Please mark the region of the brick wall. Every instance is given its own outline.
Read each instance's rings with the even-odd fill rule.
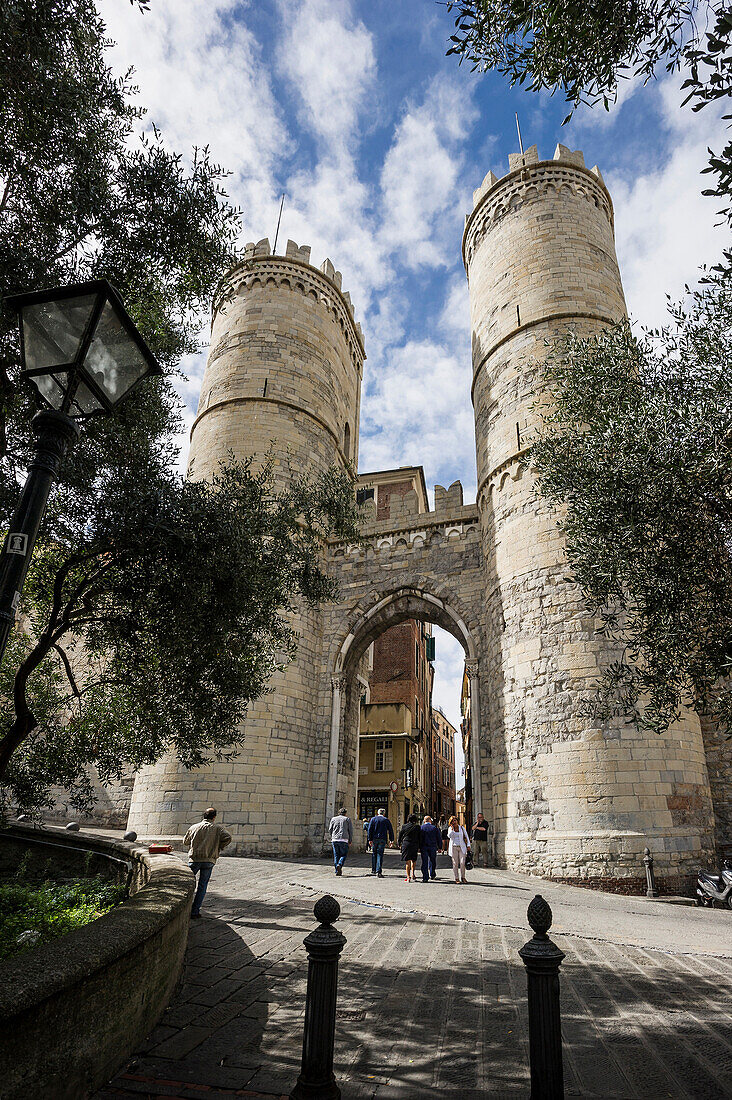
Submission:
[[[369,679],[371,703],[404,703],[412,714],[412,728],[427,729],[430,710],[431,681],[428,663],[425,654],[425,634],[422,624],[415,620],[408,620],[387,629],[374,643],[373,664]]]

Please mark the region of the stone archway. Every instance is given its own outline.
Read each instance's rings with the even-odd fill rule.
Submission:
[[[344,742],[358,740],[359,713],[353,690],[360,661],[371,643],[388,628],[402,621],[413,619],[429,621],[445,630],[458,640],[464,649],[470,682],[471,714],[477,735],[471,739],[471,772],[484,780],[476,784],[474,804],[475,811],[483,812],[483,787],[489,771],[481,754],[480,721],[480,683],[479,670],[480,636],[475,626],[468,625],[469,614],[461,608],[456,597],[451,600],[434,594],[427,585],[401,584],[381,593],[373,592],[370,606],[359,610],[355,618],[337,641],[331,675],[331,712],[325,812],[326,825],[335,811],[339,789],[343,790],[343,781],[357,793],[358,781],[358,753],[353,777],[344,776],[341,770],[345,759]]]

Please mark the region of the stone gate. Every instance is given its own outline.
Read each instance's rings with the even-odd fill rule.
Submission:
[[[590,335],[624,315],[625,305],[614,247],[612,202],[598,169],[586,169],[582,154],[558,146],[553,159],[540,162],[536,148],[509,158],[509,173],[500,179],[488,172],[466,220],[462,249],[470,288],[478,492],[476,503],[464,504],[460,484],[435,490],[435,509],[420,508],[413,493],[386,517],[364,507],[361,545],[332,544],[324,548],[328,567],[341,584],[338,603],[297,615],[298,659],[272,681],[272,692],[252,708],[244,727],[244,747],[237,758],[188,773],[170,756],[137,776],[130,809],[130,825],[145,833],[178,833],[209,803],[217,804],[242,854],[294,854],[320,851],[327,822],[338,802],[355,812],[358,766],[359,669],[368,645],[387,627],[406,618],[428,619],[452,633],[464,647],[470,677],[475,808],[492,821],[497,860],[508,867],[561,878],[600,877],[609,883],[639,876],[644,846],[653,848],[659,877],[685,877],[713,851],[714,816],[703,740],[697,716],[688,712],[665,736],[650,736],[619,719],[596,723],[583,708],[601,671],[616,655],[598,633],[568,573],[557,514],[538,498],[523,458],[536,421],[537,370],[554,342],[570,329]],[[265,240],[247,247],[244,259],[227,277],[215,302],[210,354],[191,438],[189,477],[208,478],[231,450],[240,457],[274,451],[280,485],[302,470],[323,471],[333,463],[357,463],[363,337],[338,271],[327,259],[319,270],[310,264],[310,249],[288,242],[285,256],[275,256]]]

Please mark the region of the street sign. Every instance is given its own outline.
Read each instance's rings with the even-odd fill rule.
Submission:
[[[396,793],[398,789],[398,782],[396,781],[391,781],[390,785],[390,789],[392,793]]]
[[[28,535],[21,533],[9,533],[6,550],[8,554],[13,554],[21,556],[25,556],[27,552]]]

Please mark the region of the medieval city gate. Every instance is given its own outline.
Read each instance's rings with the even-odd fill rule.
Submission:
[[[582,154],[558,146],[553,159],[540,162],[536,147],[509,158],[509,174],[499,180],[490,171],[474,196],[462,243],[471,301],[473,380],[478,490],[476,503],[464,505],[460,485],[435,490],[435,510],[419,509],[412,493],[386,516],[367,505],[363,515],[364,546],[330,545],[323,551],[342,588],[338,604],[298,614],[299,654],[246,719],[240,756],[188,773],[171,756],[138,774],[130,806],[130,825],[145,833],[179,833],[204,806],[214,801],[234,834],[238,853],[269,855],[317,852],[337,800],[356,810],[359,664],[370,642],[386,627],[404,618],[430,619],[460,639],[470,671],[476,806],[493,822],[496,856],[503,865],[561,878],[600,877],[607,882],[639,876],[643,847],[652,846],[661,877],[686,876],[713,851],[714,815],[703,740],[697,716],[689,712],[663,736],[643,734],[620,718],[594,723],[581,706],[614,653],[599,634],[568,574],[557,515],[538,498],[523,459],[536,414],[537,371],[552,344],[569,330],[591,335],[624,315],[625,305],[614,247],[612,202],[598,169],[585,167]],[[214,306],[210,353],[192,433],[188,475],[207,479],[229,455],[263,455],[274,446],[280,484],[301,471],[320,472],[337,462],[357,465],[363,337],[339,273],[328,259],[319,270],[310,264],[310,249],[288,242],[285,256],[276,256],[266,240],[247,247],[244,260],[226,277]]]
[[[463,645],[471,686],[471,712],[476,730],[480,728],[480,656],[484,649],[482,629],[483,573],[479,520],[475,505],[463,506],[461,483],[455,483],[448,492],[437,486],[435,511],[418,513],[416,493],[410,493],[395,507],[394,497],[389,518],[376,521],[373,508],[365,510],[361,530],[364,543],[360,546],[336,545],[329,550],[332,567],[341,589],[338,606],[326,612],[326,636],[332,639],[327,658],[332,688],[326,815],[328,819],[339,800],[353,806],[357,800],[359,709],[358,668],[368,646],[387,628],[407,619],[428,620],[449,632]],[[483,789],[490,806],[490,742],[485,740],[481,751],[477,735],[472,742],[471,774],[484,777],[474,793],[475,811],[483,809]]]

